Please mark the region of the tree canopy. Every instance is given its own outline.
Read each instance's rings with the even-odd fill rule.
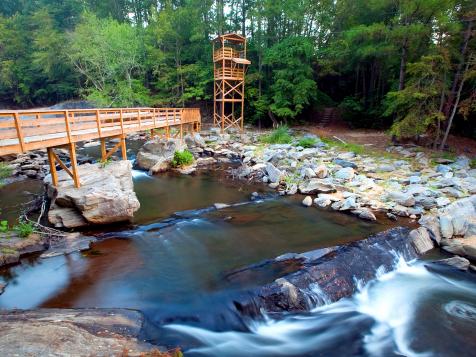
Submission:
[[[449,129],[454,126],[467,127],[475,115],[476,2],[471,0],[155,0],[4,0],[0,4],[0,102],[3,106],[26,107],[47,105],[63,100],[84,97],[102,106],[181,106],[211,102],[213,93],[213,79],[210,40],[219,33],[236,32],[248,37],[249,58],[252,62],[247,75],[247,120],[255,122],[305,120],[326,106],[339,107],[344,118],[354,126],[390,128],[396,136],[431,134],[439,145],[443,145]]]

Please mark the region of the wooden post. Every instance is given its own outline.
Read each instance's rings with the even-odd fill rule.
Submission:
[[[100,119],[100,115],[99,110],[96,110],[96,120],[98,132],[99,139],[100,138],[102,137],[101,126]]]
[[[123,109],[120,109],[120,122],[121,132],[123,136],[124,134],[123,119]],[[140,128],[140,120],[139,122],[139,130]]]
[[[73,176],[74,183],[76,188],[78,188],[81,186],[80,181],[77,165],[77,161],[75,143],[71,143],[69,144],[70,158]]]
[[[122,135],[120,141],[121,139],[121,148],[122,158],[123,160],[127,160],[127,155],[126,142],[125,137],[126,136]]]
[[[19,142],[20,147],[22,152],[24,153],[25,151],[25,145],[22,130],[20,121],[19,117],[18,112],[14,112],[14,116],[15,126]]]
[[[140,109],[138,109],[138,116],[139,126],[139,130],[141,130],[141,116]],[[122,113],[122,109],[121,112]],[[120,115],[122,116],[122,114]]]
[[[53,148],[49,147],[48,146],[47,151],[49,163],[53,186],[57,187],[58,183],[58,177],[56,167],[55,156],[53,152]]]
[[[104,161],[106,160],[106,156],[107,154],[105,138],[101,138],[100,140],[101,146],[101,161],[105,162]]]

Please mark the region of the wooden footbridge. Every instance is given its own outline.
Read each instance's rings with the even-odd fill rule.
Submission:
[[[85,109],[63,110],[21,111],[0,111],[0,156],[23,153],[33,150],[42,149],[47,149],[53,185],[57,185],[58,179],[56,166],[57,164],[71,176],[76,187],[80,187],[80,179],[78,174],[76,154],[76,142],[100,139],[102,161],[106,160],[120,148],[122,153],[122,158],[127,160],[125,139],[128,133],[150,130],[152,136],[160,132],[166,137],[183,137],[184,132],[200,130],[201,118],[199,109],[191,108],[125,108],[123,109]],[[55,152],[54,148],[68,148],[70,155],[70,169],[63,163]],[[106,150],[106,139],[119,139],[118,143],[110,150]]]

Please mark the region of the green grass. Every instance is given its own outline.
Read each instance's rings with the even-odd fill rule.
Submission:
[[[17,253],[18,252],[14,249],[9,247],[1,247],[0,250],[1,253],[5,255],[12,255]]]
[[[474,169],[476,168],[476,158],[472,158],[470,162],[470,166],[473,170]]]
[[[190,165],[194,162],[194,158],[191,152],[187,150],[182,150],[184,151],[175,151],[174,156],[174,157],[171,163],[172,167],[182,167]]]
[[[289,128],[286,126],[280,126],[274,130],[269,134],[261,137],[261,141],[264,143],[271,144],[288,144],[292,142],[293,141],[293,137],[289,134]]]
[[[308,137],[303,137],[297,142],[296,146],[300,146],[304,148],[311,148],[315,146],[317,142],[316,138]]]
[[[5,179],[11,176],[13,171],[11,167],[7,164],[2,162],[0,162],[0,188],[3,184],[4,179]]]
[[[330,146],[339,148],[343,150],[349,151],[359,155],[366,154],[368,154],[368,151],[365,146],[358,144],[348,143],[344,143],[340,141],[327,138],[321,138],[321,140],[325,143]]]
[[[100,161],[100,164],[101,168],[105,168],[106,167],[110,164],[112,163],[112,159],[110,158],[107,159],[102,161]]]

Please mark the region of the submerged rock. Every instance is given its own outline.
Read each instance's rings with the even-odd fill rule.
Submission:
[[[16,233],[12,232],[0,234],[0,267],[18,263],[23,255],[40,252],[46,249],[48,245],[47,239],[36,233],[31,234],[26,238],[19,237]]]
[[[384,269],[388,271],[394,267],[396,253],[408,260],[418,257],[419,253],[415,249],[409,237],[409,229],[397,227],[375,235],[363,240],[325,250],[321,249],[303,254],[290,255],[290,263],[297,260],[301,265],[301,269],[293,273],[284,276],[271,283],[251,291],[248,298],[234,300],[234,305],[240,313],[253,316],[259,315],[261,310],[268,312],[305,311],[315,306],[336,301],[344,297],[350,296],[357,291],[359,284],[364,284],[375,278],[378,271]]]
[[[58,172],[58,187],[52,186],[50,175],[45,178],[48,194],[52,202],[48,217],[50,222],[57,227],[74,228],[90,224],[107,224],[124,221],[128,221],[133,218],[133,214],[139,209],[140,204],[133,189],[132,172],[132,164],[128,161],[116,161],[103,167],[99,164],[87,164],[78,166],[79,174],[81,181],[81,188],[75,188],[73,182],[67,173],[63,171]]]
[[[313,201],[311,197],[309,196],[307,196],[303,199],[302,204],[307,207],[313,206],[312,205]]]
[[[409,236],[411,240],[412,244],[414,248],[417,252],[419,254],[423,254],[430,250],[434,248],[434,245],[426,228],[424,227],[420,227],[417,229],[415,229],[410,232]]]
[[[451,266],[460,270],[467,271],[470,265],[470,261],[466,259],[461,257],[456,256],[446,259],[439,260],[434,263],[439,264],[441,264]]]
[[[139,311],[125,309],[38,309],[36,310],[17,310],[0,312],[0,344],[4,356],[113,356],[125,355],[126,351],[128,356],[138,356],[156,347],[140,340],[144,325],[144,317]]]

